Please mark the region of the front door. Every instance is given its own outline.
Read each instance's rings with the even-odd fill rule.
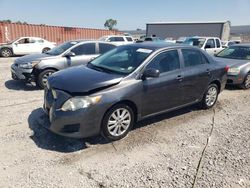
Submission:
[[[154,68],[160,70],[160,76],[157,78],[147,78],[143,81],[142,108],[142,116],[145,116],[180,106],[182,103],[182,74],[180,61],[179,54],[177,50],[166,51],[162,52],[155,57],[146,67],[146,69]]]
[[[95,58],[99,55],[96,52],[96,43],[92,42],[90,43],[85,43],[75,47],[76,48],[71,49],[71,53],[72,52],[76,55],[72,57],[65,57],[65,68],[72,66],[83,65],[85,65],[94,58]]]
[[[23,38],[13,43],[13,50],[14,54],[19,55],[29,54],[30,52],[31,47],[29,46],[31,45],[30,40],[29,38]]]

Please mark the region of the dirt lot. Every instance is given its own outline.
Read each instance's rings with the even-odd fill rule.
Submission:
[[[0,126],[0,187],[112,187],[217,187],[250,187],[250,91],[245,91],[232,88],[226,90],[220,95],[218,104],[213,110],[204,111],[195,106],[163,115],[138,123],[125,139],[112,143],[108,143],[101,137],[81,140],[67,139],[54,135],[43,128],[42,124],[46,123],[46,119],[41,108],[43,103],[43,91],[16,81],[11,80],[10,73],[10,65],[14,59],[0,59],[0,115],[1,119]]]

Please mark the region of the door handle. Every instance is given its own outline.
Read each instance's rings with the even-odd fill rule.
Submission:
[[[183,79],[182,75],[179,75],[175,78],[181,82]]]

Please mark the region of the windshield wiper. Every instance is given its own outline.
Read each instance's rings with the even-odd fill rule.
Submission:
[[[90,67],[94,69],[102,72],[112,73],[115,72],[107,68],[101,66],[93,65],[92,63],[88,63],[88,65],[92,66]]]

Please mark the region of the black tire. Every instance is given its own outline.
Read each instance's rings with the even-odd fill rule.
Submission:
[[[45,53],[51,49],[49,48],[44,48],[42,51],[42,53]]]
[[[13,56],[13,53],[11,49],[9,48],[3,48],[2,50],[1,48],[1,53],[0,53],[2,57],[9,57]]]
[[[37,80],[36,85],[41,88],[44,89],[44,88],[46,84],[47,80],[46,78],[47,78],[52,74],[57,71],[53,69],[47,69],[43,71],[38,75],[38,76]],[[45,81],[44,79],[46,79],[46,83]]]
[[[124,138],[128,133],[130,131],[134,124],[134,119],[135,115],[133,111],[128,105],[124,104],[117,104],[107,111],[107,112],[104,116],[101,127],[101,131],[103,136],[110,141],[115,141]],[[122,119],[124,118],[120,118],[123,116],[119,116],[119,118],[115,120],[112,115],[117,113],[120,109],[120,112],[118,113],[122,113],[125,111],[128,115],[129,113],[128,117],[123,120]],[[114,124],[110,124],[108,123],[112,121],[116,121],[116,125]],[[118,135],[114,135],[114,132],[118,133],[116,134]],[[126,115],[125,113],[123,117],[125,117]],[[115,126],[113,129],[112,126]],[[125,127],[127,128],[125,130],[124,126]],[[130,117],[130,121],[128,121],[129,119]],[[120,133],[118,132],[121,131]]]
[[[213,107],[216,103],[218,98],[219,92],[218,86],[215,84],[210,84],[207,89],[203,97],[201,104],[203,109],[208,109]],[[214,94],[212,93],[215,92]]]
[[[249,89],[250,87],[250,73],[248,73],[245,78],[244,81],[240,86],[242,89]]]

